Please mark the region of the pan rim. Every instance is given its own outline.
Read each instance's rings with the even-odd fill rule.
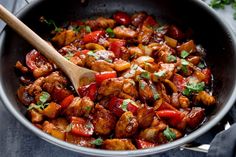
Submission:
[[[208,122],[193,132],[188,135],[170,143],[161,145],[156,147],[145,149],[136,150],[116,151],[103,150],[90,148],[76,146],[76,145],[57,139],[35,127],[32,124],[29,120],[25,118],[23,114],[16,110],[10,102],[7,96],[4,91],[3,86],[0,86],[0,99],[9,112],[24,126],[38,136],[48,142],[63,148],[76,152],[88,155],[97,156],[141,156],[154,154],[159,153],[178,147],[191,141],[204,134],[219,122],[226,114],[234,104],[236,99],[236,81],[234,81],[234,88],[230,97],[226,103],[224,108]],[[218,22],[221,27],[225,28],[226,32],[230,38],[234,41],[234,49],[236,54],[236,39],[232,31],[215,12],[215,11],[207,6],[204,2],[197,0],[193,0],[194,5],[198,5],[207,11]],[[22,9],[16,14],[19,18],[34,6],[43,1],[44,0],[37,0],[39,1],[34,1],[29,4]],[[3,43],[6,34],[5,29],[1,33],[0,42]],[[3,80],[0,76],[0,84],[3,84]],[[2,44],[0,44],[0,50],[2,50]],[[0,60],[1,62],[1,57]]]

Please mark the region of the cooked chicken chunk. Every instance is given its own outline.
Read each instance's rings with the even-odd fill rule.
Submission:
[[[106,139],[103,144],[103,148],[109,150],[135,150],[136,148],[132,143],[130,140],[126,139]]]

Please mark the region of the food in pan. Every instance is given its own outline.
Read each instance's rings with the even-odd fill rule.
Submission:
[[[210,109],[216,102],[211,90],[213,77],[209,68],[204,60],[206,52],[192,37],[189,29],[185,30],[174,24],[162,24],[152,16],[144,12],[137,12],[132,15],[119,11],[110,18],[105,17],[67,22],[58,28],[53,20],[48,20],[43,17],[39,20],[53,28],[49,42],[53,46],[68,60],[79,66],[88,68],[98,72],[95,77],[95,81],[78,89],[74,89],[69,80],[57,66],[43,56],[36,50],[32,50],[25,55],[25,60],[17,61],[16,66],[21,84],[17,92],[18,100],[27,107],[27,116],[34,125],[49,134],[57,138],[80,146],[112,150],[130,150],[147,148],[156,146],[170,142],[180,138],[203,123],[207,114],[206,110]]]

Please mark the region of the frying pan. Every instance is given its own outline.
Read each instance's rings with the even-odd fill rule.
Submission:
[[[205,48],[207,53],[206,58],[206,62],[210,67],[214,76],[213,94],[217,100],[217,105],[209,111],[208,115],[204,123],[198,128],[184,137],[170,143],[147,149],[130,151],[112,151],[102,150],[80,147],[57,139],[43,132],[31,124],[25,117],[26,110],[24,106],[18,102],[16,95],[16,91],[19,86],[19,82],[16,74],[14,70],[14,65],[17,60],[24,60],[24,56],[33,48],[30,45],[12,30],[8,27],[1,33],[0,40],[0,93],[3,103],[12,115],[18,120],[27,128],[43,139],[58,146],[83,154],[95,156],[140,156],[154,154],[166,151],[180,146],[193,140],[208,131],[221,120],[235,102],[236,96],[236,40],[231,30],[225,25],[224,21],[217,16],[213,10],[209,8],[206,4],[198,0],[183,0],[179,1],[173,0],[88,0],[68,0],[64,1],[52,0],[39,0],[31,3],[19,12],[17,16],[32,29],[42,37],[47,39],[50,30],[39,22],[39,18],[43,16],[49,19],[52,19],[59,23],[66,21],[101,16],[110,16],[116,11],[121,10],[130,13],[141,11],[145,11],[149,14],[154,15],[159,23],[173,23],[178,25],[182,28],[191,28],[193,31],[193,38],[196,42],[201,44]]]

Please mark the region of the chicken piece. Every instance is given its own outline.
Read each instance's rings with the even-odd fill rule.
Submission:
[[[55,118],[59,113],[61,109],[61,106],[54,102],[50,102],[49,104],[42,112],[43,115],[51,119]]]
[[[69,125],[68,121],[64,118],[58,117],[60,118],[52,119],[50,122],[58,128],[62,130],[66,130],[68,125]]]
[[[163,101],[167,101],[165,102],[169,103],[171,102],[170,96],[168,95],[165,87],[164,84],[159,82],[160,83],[157,83],[156,87],[158,92],[160,96],[163,100]]]
[[[116,125],[115,132],[115,136],[118,138],[124,138],[129,137],[135,134],[138,128],[138,124],[137,120],[133,114],[132,112],[128,111],[124,113],[123,113],[119,120],[118,121]]]
[[[130,63],[121,59],[117,59],[119,60],[115,60],[114,63],[114,67],[116,71],[122,71],[130,68]]]
[[[155,116],[155,112],[153,108],[146,105],[144,105],[144,106],[139,109],[138,108],[137,114],[137,118],[139,126],[139,127],[144,128],[145,128],[149,127],[152,123]]]
[[[59,53],[64,56],[65,55],[69,53],[74,53],[78,51],[76,47],[72,44],[68,45],[67,45],[58,50]]]
[[[109,150],[135,150],[136,148],[132,143],[130,140],[126,139],[106,139],[103,143],[103,148]]]
[[[32,123],[39,123],[43,121],[43,115],[40,113],[35,109],[30,109],[32,110],[28,110],[27,114]]]
[[[215,104],[216,102],[215,98],[211,95],[209,94],[205,91],[202,91],[198,93],[194,100],[196,103],[202,103],[207,106],[210,106]]]
[[[67,83],[68,82],[66,78],[63,76],[62,75],[59,71],[56,71],[52,73],[46,77],[45,77],[44,81],[43,88],[44,89],[48,92],[51,93],[53,90],[55,86],[64,87]]]
[[[98,88],[98,93],[105,96],[113,95],[115,96],[119,95],[120,92],[123,92],[129,95],[134,97],[134,98],[138,96],[138,93],[136,89],[135,84],[131,79],[115,78],[109,78],[111,79],[104,80],[101,85],[99,89]]]
[[[98,50],[100,51],[96,51],[94,54],[93,52],[87,53],[86,61],[85,62],[86,66],[91,67],[96,60],[103,60],[108,62],[112,62],[115,57],[114,53],[112,51],[102,50]]]
[[[164,78],[169,80],[172,76],[174,72],[175,66],[173,63],[161,63],[160,66],[160,68],[158,72],[164,72],[164,75],[163,80]]]
[[[98,94],[100,94],[106,96],[113,95],[117,95],[120,91],[121,93],[121,90],[123,86],[123,79],[121,78],[109,78],[111,79],[107,79],[103,81],[99,89],[98,90]]]
[[[203,108],[199,107],[193,107],[189,114],[186,116],[188,117],[187,121],[187,125],[191,128],[193,129],[200,125],[200,123],[204,120],[205,116],[205,110]]]
[[[144,55],[143,51],[138,47],[137,47],[131,46],[133,47],[129,47],[128,50],[130,54],[133,58],[137,58]]]
[[[30,70],[19,61],[17,61],[15,67],[20,70],[23,74],[28,72]]]
[[[142,24],[145,19],[146,19],[147,15],[147,13],[145,12],[139,12],[134,14],[133,14],[131,18],[131,21],[132,25],[136,26],[137,27]]]
[[[193,64],[194,65],[198,65],[200,63],[201,59],[201,57],[199,56],[188,56],[187,59],[187,61]]]
[[[64,110],[64,114],[69,117],[71,116],[75,116],[79,117],[83,116],[87,117],[90,113],[94,107],[94,104],[89,97],[82,97],[84,98],[75,97],[69,106]]]
[[[123,84],[123,89],[122,87],[123,92],[133,97],[134,98],[138,97],[138,92],[136,88],[135,83],[132,79],[124,79]]]
[[[112,63],[107,62],[107,61],[102,60],[98,60],[96,61],[92,64],[91,69],[98,72],[110,71],[114,71],[114,64]]]
[[[109,28],[107,27],[112,28],[113,28],[115,24],[115,20],[107,18],[101,17],[100,17],[96,19],[97,23],[98,23],[99,27],[104,28]]]
[[[130,28],[128,28],[124,26],[118,26],[114,28],[113,31],[117,38],[128,39],[135,38],[137,36],[137,32],[133,30]]]
[[[139,83],[139,94],[140,98],[144,101],[153,100],[154,95],[152,89],[152,88],[148,83],[143,80],[140,80]]]
[[[26,106],[28,106],[35,101],[33,96],[31,96],[28,92],[27,87],[23,86],[22,86],[18,88],[17,92],[17,96],[21,103],[22,103]]]
[[[57,33],[52,39],[52,41],[56,43],[60,46],[64,46],[69,44],[76,40],[77,38],[77,37],[76,33],[72,30],[64,30],[62,31]]]
[[[91,143],[95,140],[95,139],[91,137],[86,137],[74,135],[71,133],[69,132],[65,134],[65,141],[70,143],[84,147],[96,148],[95,147],[95,145]]]
[[[146,44],[144,45],[148,44],[152,36],[153,32],[153,30],[143,25],[138,35],[138,42],[141,44]]]
[[[45,80],[45,78],[43,77],[41,77],[37,79],[33,82],[34,83],[27,86],[27,90],[30,95],[35,96],[41,93],[43,84],[44,84]]]
[[[95,131],[96,134],[101,135],[108,135],[114,130],[116,123],[116,117],[108,110],[107,110],[102,106],[97,104],[95,107],[95,113],[93,115],[92,123],[93,123]]]
[[[87,20],[85,23],[85,25],[91,26],[89,27],[93,30],[97,29],[96,30],[99,28],[101,28],[105,29],[109,27],[109,28],[113,28],[115,24],[115,20],[107,18],[101,17],[96,18],[98,19],[92,20]]]
[[[179,102],[181,107],[184,108],[188,108],[190,105],[190,100],[185,96],[181,95],[180,97],[179,95]]]
[[[139,138],[150,142],[154,142],[154,143],[158,141],[160,136],[159,137],[159,133],[160,133],[166,129],[167,125],[165,123],[161,122],[158,126],[148,128],[140,132],[139,137]]]
[[[42,130],[47,133],[51,135],[56,138],[63,140],[65,140],[65,131],[61,130],[58,128],[53,124],[47,121],[45,121],[42,126]]]

